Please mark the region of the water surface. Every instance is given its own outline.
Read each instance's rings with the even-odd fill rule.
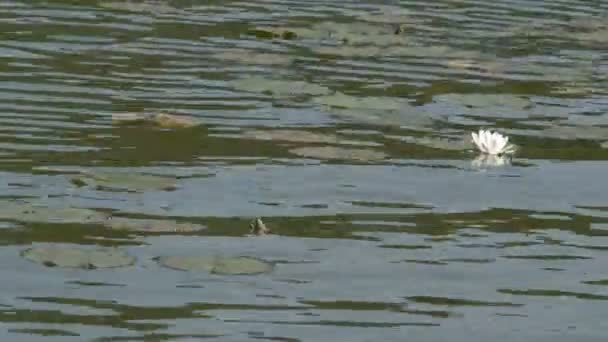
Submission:
[[[608,3],[600,1],[437,1],[433,2],[229,1],[0,2],[0,193],[0,321],[3,340],[81,341],[193,340],[370,341],[502,340],[509,341],[603,341],[606,329],[608,222],[608,77]],[[136,259],[129,267],[87,269],[44,266],[22,257],[26,248],[49,247],[89,249],[113,247]],[[156,257],[178,255],[249,256],[272,263],[273,271],[252,276],[180,271],[158,265]],[[470,141],[470,132],[482,128],[498,129],[520,147],[512,160],[479,159]],[[249,236],[249,220],[261,215],[273,235]],[[172,126],[132,117],[152,117],[160,112],[182,118],[184,124]]]

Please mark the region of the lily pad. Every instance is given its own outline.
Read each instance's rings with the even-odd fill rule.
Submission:
[[[259,38],[272,39],[278,38],[287,40],[294,39],[298,37],[297,33],[293,30],[287,28],[277,27],[270,27],[272,26],[265,27],[262,26],[249,30],[249,33]]]
[[[242,137],[246,138],[250,138],[258,140],[274,140],[292,142],[315,143],[334,143],[338,141],[338,137],[334,135],[329,135],[316,133],[300,130],[251,130],[243,132]]]
[[[369,146],[378,146],[378,143],[366,141],[346,140],[336,135],[330,134],[315,133],[302,130],[282,130],[279,129],[275,130],[254,130],[246,131],[238,138],[246,138],[260,140],[264,140],[281,141],[299,143],[311,143],[334,144],[348,145]]]
[[[304,147],[291,149],[289,152],[302,157],[329,160],[351,160],[368,162],[371,161],[377,161],[386,159],[388,155],[381,151],[369,149],[355,149],[326,146],[324,147]]]
[[[134,264],[136,259],[117,249],[85,249],[70,247],[50,246],[48,247],[33,247],[25,250],[20,254],[27,260],[50,267],[82,268],[85,269],[108,268],[124,267]]]
[[[176,115],[165,113],[150,114],[148,113],[116,113],[111,116],[114,124],[131,124],[135,123],[144,124],[149,124],[163,128],[177,129],[180,128],[190,128],[198,125],[199,123],[194,121],[191,117]]]
[[[184,271],[191,271],[198,272],[203,271],[216,274],[231,275],[241,275],[267,273],[273,271],[273,266],[271,263],[255,258],[242,256],[236,257],[206,256],[164,256],[157,259],[159,263],[163,266]]]
[[[418,23],[422,20],[416,19],[409,10],[398,6],[384,5],[378,5],[374,7],[375,11],[371,12],[365,12],[358,16],[358,19],[369,22],[382,23],[390,24],[393,23]]]
[[[390,138],[394,138],[407,143],[419,145],[431,148],[438,149],[456,151],[462,151],[470,149],[474,146],[469,139],[452,139],[437,137],[432,137],[392,136],[384,136]]]
[[[223,61],[236,62],[244,64],[265,65],[288,65],[293,61],[293,57],[285,54],[267,53],[257,53],[250,50],[242,49],[235,49],[232,50],[215,54],[212,57]]]
[[[354,109],[388,110],[398,110],[404,106],[409,106],[409,102],[401,99],[386,97],[359,97],[351,96],[336,92],[335,94],[315,98],[314,102],[330,107]]]
[[[332,21],[318,23],[307,29],[294,29],[298,37],[306,39],[314,39],[320,41],[326,41],[344,45],[361,46],[365,45],[369,46],[384,47],[403,45],[409,43],[408,37],[399,33],[403,30],[404,26],[398,23],[376,23],[364,22],[340,23]]]
[[[347,57],[366,57],[387,56],[387,50],[381,47],[369,46],[346,46],[322,46],[315,49],[315,53],[322,55],[336,56]]]
[[[329,88],[319,85],[302,81],[277,80],[262,78],[264,77],[251,77],[234,81],[233,86],[235,89],[249,92],[268,93],[277,96],[293,96],[310,95],[308,96],[324,95],[330,93]]]
[[[148,0],[146,1],[140,1],[136,2],[126,1],[109,1],[100,3],[101,7],[112,10],[127,11],[137,13],[145,13],[147,12],[157,14],[164,14],[175,13],[179,11],[178,9],[169,5],[166,1]]]
[[[539,131],[533,133],[546,137],[568,140],[572,139],[599,140],[603,140],[608,139],[608,127],[579,126],[555,126]]]
[[[111,217],[105,221],[105,225],[111,229],[132,231],[145,232],[166,233],[170,232],[175,233],[187,233],[200,231],[206,229],[207,226],[188,223],[181,223],[171,220],[140,219],[137,219],[122,217]]]
[[[533,103],[528,99],[516,95],[508,94],[444,94],[433,97],[437,101],[446,102],[471,108],[507,107],[514,109],[524,109],[530,107]]]
[[[72,183],[79,185],[77,186],[90,185],[103,189],[122,191],[127,191],[140,192],[148,190],[173,190],[177,188],[177,179],[173,177],[140,174],[140,173],[115,172],[97,171],[83,171],[80,175],[72,179]]]
[[[0,203],[0,219],[4,219],[13,220],[21,222],[63,223],[97,223],[104,222],[108,218],[106,214],[86,208],[63,207],[48,207],[39,205],[29,202],[23,202],[2,200]]]

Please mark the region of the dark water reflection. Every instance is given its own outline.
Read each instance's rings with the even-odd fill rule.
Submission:
[[[456,340],[604,341],[607,314],[608,184],[604,181],[608,164],[608,55],[608,3],[600,1],[497,1],[381,2],[234,1],[0,2],[0,245],[0,309],[1,339],[131,341],[213,340],[348,341]],[[131,267],[82,269],[25,260],[23,251],[32,246],[87,250],[115,247],[137,259]],[[181,255],[248,256],[270,262],[272,272],[253,275],[229,275],[219,272],[184,272],[160,266],[156,257]],[[520,147],[513,160],[478,158],[468,135],[481,127],[498,129]],[[261,215],[273,235],[249,236],[249,221]],[[181,118],[176,123],[153,119],[158,112]]]

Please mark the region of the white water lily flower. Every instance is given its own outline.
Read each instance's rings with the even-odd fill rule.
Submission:
[[[500,133],[487,130],[479,130],[479,133],[472,132],[473,141],[478,149],[483,153],[491,155],[501,155],[510,154],[515,152],[515,146],[509,143],[509,138],[500,134]]]

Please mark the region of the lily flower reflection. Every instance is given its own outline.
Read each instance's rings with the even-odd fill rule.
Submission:
[[[483,168],[504,166],[511,164],[511,158],[507,156],[501,156],[486,154],[482,154],[475,158],[472,162],[472,166],[475,168],[483,169]]]

